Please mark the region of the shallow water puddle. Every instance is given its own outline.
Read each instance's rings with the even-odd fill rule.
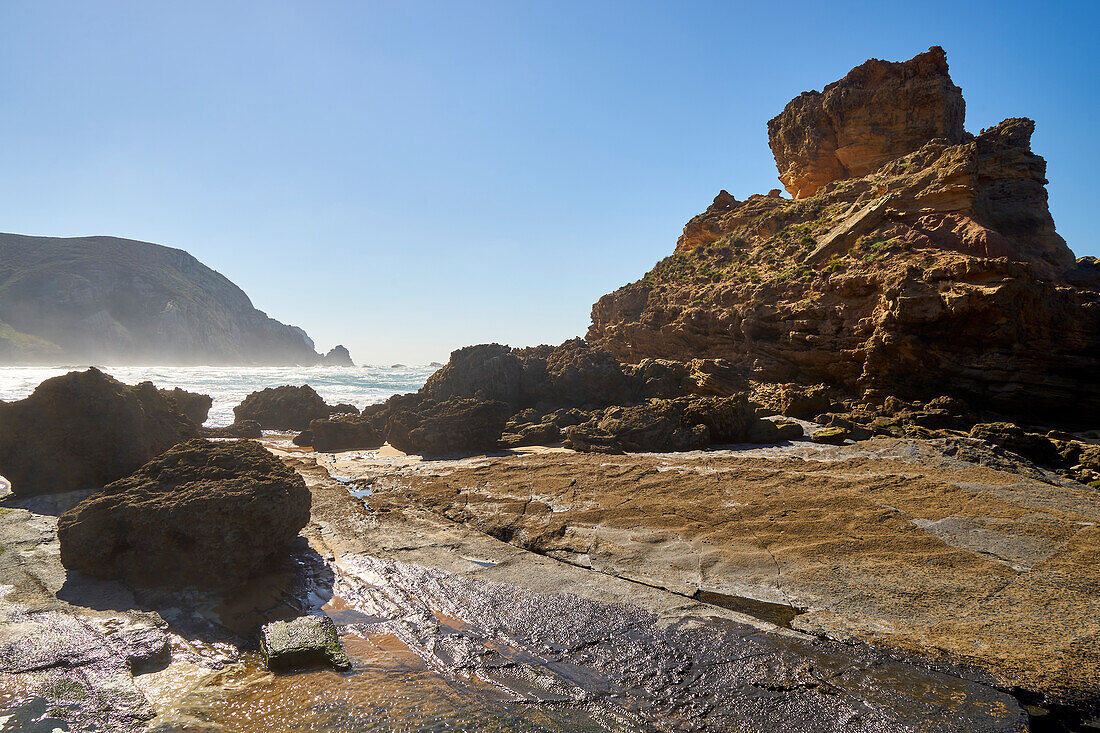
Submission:
[[[341,637],[354,669],[343,675],[323,669],[275,676],[262,668],[254,654],[246,664],[234,665],[200,684],[201,694],[192,694],[193,704],[185,704],[158,731],[220,730],[228,733],[260,731],[439,731],[472,731],[489,729],[505,732],[547,731],[634,730],[597,721],[588,711],[579,708],[535,705],[513,699],[496,686],[469,675],[450,680],[436,672],[394,634],[382,632],[362,636],[351,632]],[[336,613],[353,609],[332,609]]]

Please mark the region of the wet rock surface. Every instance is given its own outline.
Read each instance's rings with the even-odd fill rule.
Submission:
[[[262,628],[260,634],[260,647],[266,663],[273,671],[287,671],[314,666],[326,665],[341,671],[350,668],[351,664],[340,643],[335,625],[329,616],[302,616],[295,619],[271,622]]]
[[[949,655],[931,661],[910,656],[897,644],[883,655],[850,629],[843,644],[826,640],[808,620],[822,611],[799,595],[808,578],[788,548],[762,531],[769,524],[754,520],[753,499],[738,488],[728,498],[742,506],[739,521],[720,523],[753,530],[774,553],[793,598],[753,604],[751,588],[699,582],[661,565],[662,557],[639,548],[662,548],[687,560],[693,552],[671,534],[653,544],[650,525],[624,513],[629,532],[616,534],[610,509],[599,509],[596,487],[638,484],[640,497],[652,496],[652,479],[690,477],[680,493],[697,492],[719,475],[724,452],[607,459],[556,452],[524,458],[421,462],[399,458],[365,463],[348,454],[295,455],[284,459],[304,476],[312,494],[312,518],[304,533],[314,551],[310,585],[294,591],[299,604],[285,607],[282,594],[248,601],[246,608],[271,608],[246,617],[223,604],[213,616],[200,595],[170,594],[139,602],[120,584],[65,578],[48,512],[57,513],[82,495],[28,512],[18,507],[0,513],[4,531],[41,551],[0,553],[0,583],[12,584],[31,615],[49,609],[74,619],[139,617],[153,630],[170,621],[171,660],[158,662],[156,631],[138,633],[133,659],[145,660],[117,678],[122,692],[107,704],[113,710],[130,710],[112,730],[294,730],[391,728],[395,720],[426,727],[490,726],[504,731],[943,730],[1024,731],[1029,715],[993,674],[955,667]],[[268,618],[237,625],[244,634],[253,633],[281,607],[286,618],[323,610],[335,621],[353,666],[348,675],[312,671],[272,678],[244,639],[187,621],[199,612],[215,618]],[[894,475],[883,469],[883,448],[859,445],[841,449],[804,444],[756,450],[760,458],[737,463],[735,476],[753,465],[740,486],[799,486],[796,466],[827,460],[805,482],[826,486],[820,504],[848,512],[859,509],[827,489],[845,476],[875,500],[898,503]],[[24,710],[25,720],[40,720],[63,690],[37,696],[28,689],[33,671],[1,672],[22,685],[0,707]],[[689,522],[703,522],[715,510],[706,493],[695,497],[696,515],[668,502],[678,493],[664,491],[663,503]],[[563,550],[579,541],[581,524],[603,515],[586,557]],[[993,488],[1044,506],[1054,495],[994,483]],[[564,535],[550,524],[541,547],[532,540],[538,523],[559,514],[568,529]],[[913,446],[899,443],[885,452],[914,471]],[[693,572],[738,576],[704,554]],[[467,516],[446,495],[452,486],[463,486]],[[759,586],[776,588],[775,564],[761,572]],[[512,530],[492,527],[491,513],[512,516]],[[945,526],[937,532],[964,542],[967,530]],[[994,456],[982,441],[971,440],[975,456]],[[935,452],[918,460],[962,463]],[[0,625],[0,650],[5,647],[12,625]],[[776,451],[799,451],[775,467]],[[114,593],[130,600],[92,601]],[[882,625],[881,615],[865,621],[870,628]],[[973,484],[989,480],[981,474],[966,476]],[[88,721],[74,712],[65,721]],[[830,451],[852,451],[841,460]],[[827,552],[821,566],[836,562]],[[117,610],[151,607],[155,612]],[[834,516],[816,520],[834,526]]]
[[[262,429],[259,423],[253,420],[239,420],[228,426],[218,427],[200,427],[200,437],[207,438],[222,438],[255,439],[262,437]]]
[[[520,548],[693,599],[700,592],[739,600],[740,610],[756,616],[752,601],[794,609],[791,627],[810,634],[865,642],[925,659],[927,664],[951,663],[982,670],[1004,689],[1029,689],[1049,703],[1095,710],[1100,703],[1096,683],[1100,662],[1091,641],[1100,630],[1087,598],[1100,598],[1096,529],[1100,513],[1100,495],[979,440],[911,441],[880,438],[842,447],[805,443],[746,451],[610,457],[557,453],[408,468],[404,477],[376,481],[366,468],[358,470],[373,490],[368,502],[376,512],[405,511],[411,503]],[[337,469],[357,475],[351,465]]]
[[[203,587],[229,587],[258,575],[274,563],[309,520],[310,494],[300,478],[257,443],[248,440],[217,442],[196,440],[178,445],[127,478],[116,481],[61,516],[58,525],[62,561],[66,568],[100,579],[119,578],[134,586]]]
[[[27,399],[0,405],[0,474],[10,480],[13,492],[22,496],[98,488],[130,473],[179,442],[197,436],[197,426],[178,412],[176,404],[148,382],[133,386],[123,384],[92,367],[85,372],[73,372],[44,381]]]

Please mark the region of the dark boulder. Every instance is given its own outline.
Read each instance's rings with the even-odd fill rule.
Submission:
[[[265,389],[251,393],[234,410],[236,421],[255,420],[263,429],[282,430],[306,430],[312,420],[328,418],[332,410],[317,393],[309,385],[295,386],[284,385],[279,387]]]
[[[677,400],[654,400],[641,405],[608,408],[598,417],[584,424],[566,428],[567,446],[582,452],[611,453],[636,452],[664,452],[694,450],[706,447],[711,442],[707,426],[685,418],[684,405]]]
[[[500,440],[500,446],[508,448],[538,445],[550,445],[560,442],[563,436],[562,429],[553,423],[549,422],[541,422],[539,423],[524,423],[520,424],[510,423],[506,428]]]
[[[372,450],[381,447],[385,440],[383,432],[370,418],[365,419],[357,415],[341,415],[325,420],[315,420],[310,423],[311,444],[315,451],[328,452],[336,452],[352,450]]]
[[[340,642],[335,624],[328,616],[300,616],[294,619],[268,623],[261,629],[260,640],[261,653],[271,671],[286,671],[319,666],[329,666],[341,671],[349,669],[352,665]]]
[[[497,448],[510,414],[510,408],[501,401],[454,398],[444,401],[405,398],[391,401],[385,435],[390,444],[402,452],[431,456],[493,450]]]
[[[525,374],[532,403],[564,407],[586,407],[595,408],[632,403],[637,399],[635,386],[624,372],[616,357],[608,351],[591,347],[583,339],[575,338],[555,347],[537,347],[520,351],[527,361]]]
[[[213,400],[209,395],[194,393],[178,388],[167,390],[163,389],[158,390],[175,405],[178,412],[197,425],[202,425],[207,419]]]
[[[95,578],[123,580],[135,586],[200,587],[231,587],[264,572],[310,520],[311,496],[301,477],[260,445],[249,440],[213,442],[199,439],[178,445],[128,477],[115,482],[59,517],[58,528],[63,566]]]
[[[515,350],[501,344],[483,344],[456,350],[447,365],[431,376],[420,391],[421,396],[438,401],[459,397],[503,402],[515,412],[537,406],[547,411],[558,408],[579,407],[601,408],[610,405],[631,403],[637,400],[637,381],[628,376],[614,356],[607,351],[592,348],[581,339],[573,339],[555,347],[543,346]]]
[[[419,394],[432,400],[443,401],[456,397],[499,401],[518,408],[527,401],[524,386],[524,362],[507,346],[496,344],[480,344],[459,349],[453,352],[447,364],[429,377]]]
[[[685,419],[692,423],[702,424],[708,428],[709,443],[726,444],[750,442],[775,442],[779,439],[774,428],[757,417],[755,408],[748,402],[746,394],[724,397],[707,397],[678,400],[677,403],[683,405]]]
[[[199,428],[177,411],[175,404],[148,381],[135,386],[126,385],[93,368],[83,372],[73,372],[44,381],[27,399],[0,405],[0,475],[6,476],[18,496],[97,488],[131,473],[178,442],[194,438]]]
[[[776,420],[774,423],[778,432],[778,436],[780,440],[791,441],[803,439],[805,432],[801,424],[790,421]]]
[[[687,397],[670,400],[653,400],[640,405],[608,408],[586,423],[566,428],[567,446],[585,452],[667,452],[702,449],[711,444],[726,444],[752,442],[775,442],[779,440],[777,428],[770,423],[764,426],[744,393],[727,397]]]
[[[808,420],[821,413],[826,412],[830,409],[831,401],[829,391],[826,386],[821,384],[808,386],[787,385],[780,391],[778,412],[784,416]]]
[[[262,430],[260,426],[256,421],[250,420],[236,421],[232,425],[214,428],[202,427],[199,429],[201,438],[219,438],[256,439],[262,437]]]
[[[1027,432],[1017,425],[1007,422],[978,423],[970,429],[970,437],[984,440],[1004,448],[1037,463],[1051,465],[1059,463],[1061,458],[1054,443],[1044,435]]]

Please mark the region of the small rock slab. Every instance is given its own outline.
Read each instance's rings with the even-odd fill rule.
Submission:
[[[269,668],[274,671],[287,671],[317,665],[330,666],[341,671],[349,669],[352,665],[339,640],[334,622],[328,616],[303,616],[287,621],[276,621],[265,625],[261,631],[261,651]]]

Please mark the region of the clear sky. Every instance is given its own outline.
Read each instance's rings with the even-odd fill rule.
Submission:
[[[1038,120],[1032,148],[1047,159],[1051,207],[1059,230],[1078,255],[1100,255],[1095,232],[1100,6],[1092,2],[814,2],[478,1],[306,2],[7,0],[0,2],[0,231],[52,236],[117,235],[184,248],[240,285],[270,316],[304,327],[323,349],[344,342],[359,363],[443,361],[452,348],[488,340],[526,346],[584,334],[596,298],[638,277],[671,251],[684,224],[724,188],[740,198],[778,186],[765,122],[802,90],[819,89],[869,57],[903,61],[935,44],[945,46],[954,80],[964,90],[971,132],[1016,115]]]

